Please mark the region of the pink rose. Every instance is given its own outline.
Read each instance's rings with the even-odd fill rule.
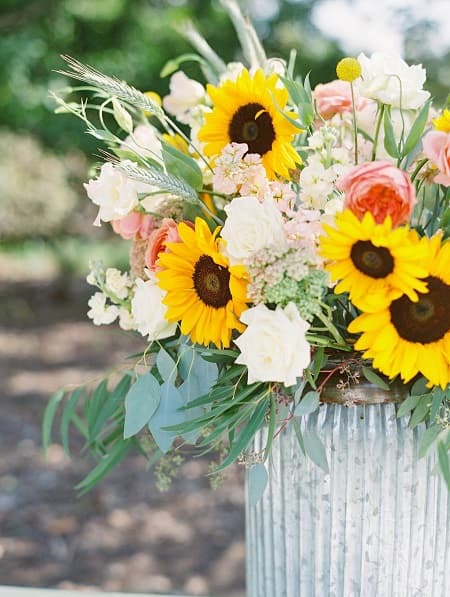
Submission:
[[[325,84],[318,84],[313,91],[313,97],[316,101],[318,111],[323,118],[328,119],[337,113],[350,112],[352,109],[352,103],[351,88],[348,82],[339,80],[335,80]],[[359,97],[355,89],[355,109],[358,111],[364,109],[371,101],[364,97]]]
[[[112,226],[114,231],[125,239],[146,240],[150,235],[154,229],[154,220],[153,216],[133,211],[128,214],[128,215],[121,219],[112,221]]]
[[[148,243],[145,255],[145,263],[148,269],[154,272],[158,269],[156,264],[160,252],[165,250],[165,242],[179,242],[180,240],[178,233],[177,223],[172,218],[164,218],[161,227],[152,232],[148,239]]]
[[[442,131],[431,131],[423,137],[423,152],[440,171],[440,173],[434,178],[434,182],[441,184],[447,187],[450,186],[450,133],[446,133]]]
[[[367,211],[371,212],[377,224],[381,224],[389,215],[394,227],[408,222],[416,201],[415,190],[407,174],[387,161],[375,161],[364,163],[354,167],[338,181],[337,187],[345,193],[344,208],[348,208],[361,220]]]

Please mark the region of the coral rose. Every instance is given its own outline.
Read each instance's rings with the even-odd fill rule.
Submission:
[[[158,269],[156,264],[160,252],[165,250],[165,242],[179,242],[180,240],[178,233],[177,223],[172,218],[164,218],[161,227],[153,231],[148,240],[148,243],[145,255],[145,264],[150,271],[154,272]]]
[[[372,214],[376,223],[381,224],[387,216],[391,216],[392,226],[399,226],[408,222],[416,201],[415,190],[407,174],[387,161],[375,161],[361,164],[353,168],[337,182],[337,187],[345,193],[344,208],[349,208],[361,221],[367,211]]]
[[[430,131],[423,139],[423,152],[440,171],[438,175],[434,177],[434,182],[441,184],[447,187],[450,186],[450,134],[439,131]]]
[[[313,91],[313,98],[315,99],[318,111],[323,118],[328,119],[338,113],[349,112],[352,110],[352,103],[351,88],[348,82],[339,80],[335,80],[325,84],[318,84]],[[371,101],[364,97],[358,96],[355,89],[355,109],[359,111],[365,108]]]
[[[112,226],[114,231],[125,239],[144,240],[148,238],[154,229],[154,220],[153,216],[133,211],[123,218],[112,221]]]

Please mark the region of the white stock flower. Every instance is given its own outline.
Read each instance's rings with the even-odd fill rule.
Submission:
[[[285,243],[282,215],[272,199],[266,199],[261,203],[255,196],[249,197],[240,197],[233,199],[225,209],[227,216],[221,235],[226,242],[225,250],[232,264],[245,263],[256,251],[271,245],[279,246]]]
[[[97,292],[88,300],[88,305],[90,309],[87,314],[89,318],[93,320],[94,325],[107,325],[115,321],[119,313],[118,307],[114,305],[107,305],[106,303],[107,297],[101,292]]]
[[[114,167],[112,163],[107,162],[103,164],[98,179],[92,179],[84,186],[89,197],[95,204],[99,206],[99,211],[94,224],[99,226],[101,221],[108,222],[122,218],[132,211],[138,205],[138,193],[151,191],[151,186],[133,181],[120,171]]]
[[[358,89],[361,95],[391,106],[404,109],[416,109],[421,107],[431,95],[422,89],[426,78],[426,70],[420,65],[409,65],[398,56],[382,52],[375,52],[368,58],[363,52],[357,57],[362,69],[362,77],[358,81]]]
[[[196,106],[205,102],[206,92],[203,86],[198,82],[187,77],[183,71],[178,71],[172,75],[170,82],[170,94],[163,98],[163,108],[172,114],[181,122],[185,124],[191,124],[192,111]]]
[[[119,312],[119,325],[122,329],[127,331],[135,329],[136,323],[131,312],[125,307],[120,307]]]
[[[242,353],[236,358],[236,363],[247,365],[248,371],[248,383],[273,381],[283,383],[287,387],[294,385],[298,377],[302,376],[304,369],[309,365],[311,356],[310,346],[305,337],[309,324],[301,318],[295,305],[292,301],[284,309],[278,306],[274,312],[261,304],[245,311],[239,319],[248,326],[235,342]]]
[[[105,288],[108,292],[112,294],[120,300],[126,299],[128,295],[130,284],[131,286],[131,281],[127,273],[121,273],[118,269],[114,268],[107,268],[105,275]]]
[[[127,136],[121,145],[122,150],[130,151],[143,158],[149,158],[162,160],[162,150],[161,143],[157,136],[155,129],[151,126],[147,124],[141,124],[136,127],[131,135]]]
[[[151,277],[149,280],[145,281],[139,278],[136,279],[136,289],[131,304],[131,314],[134,319],[136,328],[142,336],[147,336],[150,341],[166,338],[174,334],[176,329],[176,323],[169,323],[165,317],[167,308],[162,301],[166,293],[158,286],[155,278]]]

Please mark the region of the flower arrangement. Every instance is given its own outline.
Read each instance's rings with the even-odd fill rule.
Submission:
[[[179,67],[184,57],[170,63],[163,74],[170,75],[170,93],[161,100],[154,92],[143,92],[67,57],[68,76],[80,80],[97,101],[74,103],[55,96],[61,112],[70,112],[85,121],[87,132],[106,143],[108,150],[96,175],[85,185],[88,197],[99,207],[95,225],[108,225],[131,246],[129,273],[95,263],[86,280],[97,288],[90,301],[88,315],[95,325],[117,324],[146,339],[142,352],[112,388],[105,379],[93,390],[60,391],[50,400],[44,419],[44,439],[47,444],[58,404],[64,404],[61,432],[64,445],[72,423],[84,434],[87,444],[100,461],[77,488],[86,492],[135,447],[152,463],[193,446],[204,452],[218,448],[222,458],[215,468],[217,473],[239,458],[251,467],[254,495],[262,491],[267,473],[265,465],[272,443],[288,423],[296,426],[300,449],[326,470],[320,437],[302,437],[299,419],[317,409],[327,385],[357,383],[361,376],[384,390],[400,384],[407,396],[398,409],[398,416],[409,416],[411,428],[425,422],[419,456],[424,456],[432,444],[437,448],[439,467],[450,487],[450,111],[432,108],[423,68],[382,53],[343,59],[337,66],[337,80],[311,87],[308,78],[295,76],[295,52],[288,60],[268,59],[254,31],[232,0],[225,2],[242,45],[245,63],[225,64],[191,25],[184,31],[196,50],[206,85],[188,78]],[[263,425],[269,429],[264,453],[250,453],[252,438]]]

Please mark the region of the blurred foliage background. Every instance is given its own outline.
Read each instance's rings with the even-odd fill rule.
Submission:
[[[8,270],[1,256],[19,254],[19,263],[23,262],[26,246],[35,255],[37,242],[41,254],[56,259],[56,268],[85,270],[87,258],[83,260],[82,249],[92,257],[92,250],[104,250],[105,241],[90,225],[95,215],[85,199],[81,182],[87,179],[88,166],[97,150],[97,141],[84,133],[83,124],[71,115],[54,115],[54,102],[49,96],[49,90],[57,90],[71,84],[55,71],[64,67],[60,54],[68,54],[109,74],[113,74],[143,90],[154,90],[163,95],[168,91],[168,78],[160,78],[161,69],[168,60],[192,49],[177,30],[177,25],[190,19],[225,60],[239,59],[239,52],[231,23],[218,0],[2,0],[0,8],[0,57],[2,75],[0,81],[0,238],[0,270]],[[322,0],[241,0],[240,4],[250,16],[263,39],[268,55],[287,58],[291,47],[298,51],[297,70],[303,76],[310,70],[312,83],[335,79],[335,64],[346,53],[337,40],[333,41],[314,24],[314,13]],[[404,37],[404,58],[423,63],[428,71],[428,88],[440,103],[446,98],[449,76],[449,47],[438,54],[426,40],[435,34],[434,23],[428,19],[414,20],[404,7],[398,14]],[[182,67],[190,76],[202,77],[196,63],[188,63]],[[79,236],[91,238],[90,245],[83,240],[79,250],[72,247]],[[331,18],[341,18],[337,7]],[[9,269],[17,273],[16,265]]]

